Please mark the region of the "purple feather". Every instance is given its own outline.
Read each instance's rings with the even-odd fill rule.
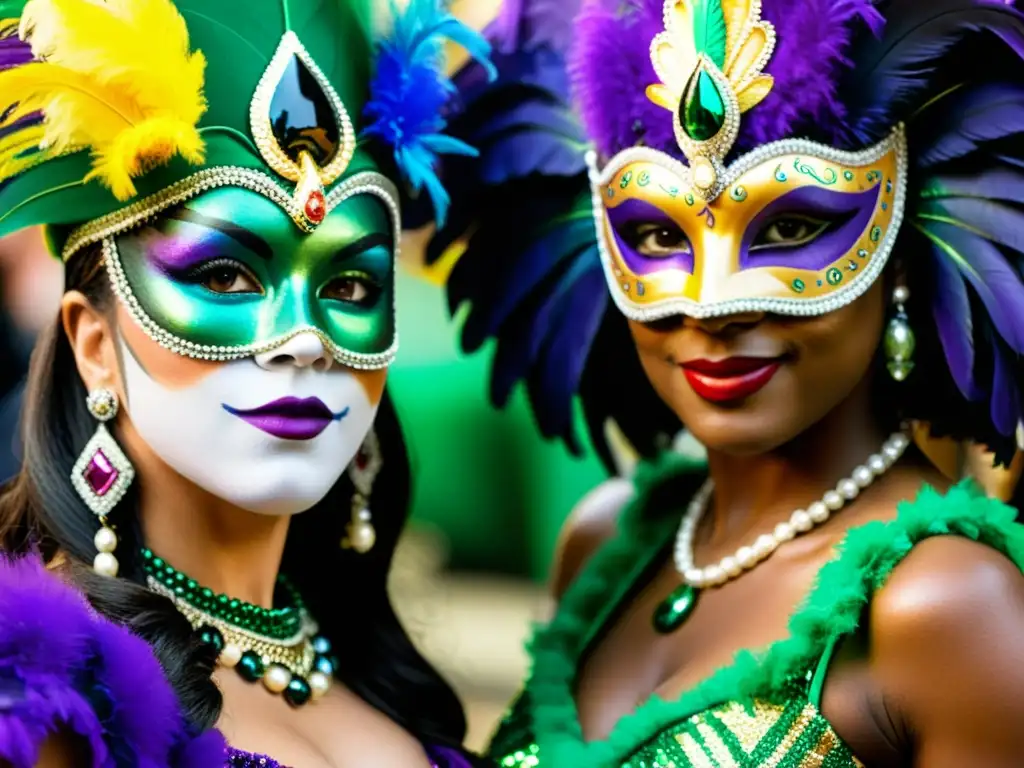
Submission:
[[[923,147],[917,157],[917,166],[926,168],[947,161],[968,155],[984,143],[1024,132],[1024,88],[1016,85],[994,83],[975,88],[959,95],[946,111],[952,124],[943,128],[940,136],[927,146]]]
[[[979,389],[974,378],[975,352],[973,338],[973,326],[970,303],[964,279],[947,255],[936,248],[936,257],[934,261],[934,286],[932,298],[932,314],[944,352],[949,370],[958,388],[967,400],[978,400],[983,394]]]
[[[0,709],[0,756],[18,768],[35,765],[41,744],[57,726],[83,737],[91,750],[95,768],[112,768],[126,761],[141,768],[223,768],[225,743],[216,732],[194,739],[187,733],[176,698],[149,646],[126,630],[97,616],[78,593],[45,569],[35,556],[12,560],[0,557],[0,680],[6,681],[7,694]]]
[[[1010,205],[986,199],[962,198],[945,199],[938,208],[965,228],[978,232],[991,241],[996,242],[1020,252],[1024,252],[1024,212]],[[922,206],[922,210],[929,214],[933,210],[931,206]]]
[[[998,340],[992,339],[991,344],[993,351],[993,376],[990,409],[992,421],[997,431],[1004,435],[1013,435],[1021,418],[1020,394],[1015,383],[1013,365],[1009,354]]]
[[[639,142],[679,156],[673,134],[671,113],[646,99],[645,88],[658,81],[650,61],[649,43],[663,28],[663,0],[586,0],[577,22],[570,64],[575,93],[588,133],[606,156]],[[762,16],[776,27],[778,45],[765,70],[776,81],[768,97],[744,116],[737,147],[741,149],[782,138],[813,124],[820,131],[838,135],[846,111],[837,94],[838,81],[850,63],[847,57],[851,40],[857,30],[879,31],[883,20],[870,0],[766,0]]]
[[[966,38],[983,30],[990,30],[1020,55],[1024,55],[1024,28],[1021,15],[1003,2],[988,0],[891,0],[885,6],[886,24],[884,36],[876,41],[864,40],[857,50],[852,75],[844,85],[841,96],[849,111],[850,123],[848,141],[864,144],[872,143],[887,133],[898,119],[907,119],[906,106],[915,103],[915,97],[933,87],[931,74],[955,46]]]
[[[498,52],[506,54],[518,51],[531,52],[537,48],[544,47],[563,53],[568,49],[572,38],[572,22],[579,8],[580,0],[505,0],[496,19],[488,28],[485,34]]]
[[[928,200],[943,200],[951,198],[969,198],[998,200],[1014,203],[1024,204],[1024,173],[1012,168],[993,168],[973,175],[937,176],[930,180],[929,186],[922,194],[922,198]]]
[[[572,406],[593,340],[600,326],[608,303],[604,273],[597,265],[597,259],[579,262],[578,275],[572,277],[571,287],[560,300],[558,313],[552,320],[547,331],[536,373],[526,380],[531,402],[543,434],[548,435],[566,434],[574,438],[570,424],[573,414]],[[570,450],[576,450],[578,446],[570,439]],[[606,301],[595,301],[594,296],[604,296]]]
[[[997,246],[965,229],[946,223],[927,221],[925,227],[929,234],[954,252],[956,257],[939,246],[935,255],[939,258],[953,259],[960,271],[978,294],[1001,337],[1016,353],[1024,352],[1024,288],[1020,277]]]

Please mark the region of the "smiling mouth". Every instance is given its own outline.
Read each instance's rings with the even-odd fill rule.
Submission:
[[[717,361],[698,359],[679,364],[690,385],[699,396],[708,401],[718,403],[726,403],[738,401],[751,396],[767,385],[781,366],[782,358],[746,357],[732,357]]]
[[[246,410],[237,409],[223,403],[223,408],[229,413],[238,417],[271,436],[286,440],[301,441],[311,440],[319,435],[333,422],[341,421],[350,412],[348,407],[338,413],[334,413],[318,398],[305,398],[285,397],[255,408]]]

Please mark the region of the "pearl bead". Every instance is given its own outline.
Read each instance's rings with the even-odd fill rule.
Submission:
[[[703,570],[696,568],[691,568],[686,570],[683,575],[686,582],[696,585],[703,581]]]
[[[838,492],[847,500],[853,500],[859,495],[860,487],[854,480],[848,478],[841,480],[837,487]]]
[[[794,528],[801,533],[807,532],[813,528],[813,521],[807,512],[799,509],[798,511],[794,512],[790,521]]]
[[[93,566],[94,571],[101,575],[111,577],[116,577],[118,572],[119,565],[117,560],[111,553],[105,552],[100,552],[95,556]]]
[[[895,288],[893,294],[893,301],[897,304],[904,304],[909,300],[910,294],[909,289],[905,286],[900,285]]]
[[[874,472],[866,466],[857,466],[852,473],[852,478],[860,488],[867,488],[874,480]]]
[[[899,451],[905,450],[909,444],[909,440],[906,435],[899,433],[891,438],[889,443]]]
[[[328,692],[331,686],[331,679],[322,672],[316,671],[309,676],[309,682],[313,699],[318,699]]]
[[[738,549],[735,556],[737,561],[743,569],[747,569],[753,566],[757,561],[756,555],[752,547],[744,546]]]
[[[824,494],[822,501],[830,510],[837,511],[845,505],[845,501],[841,495],[835,490],[830,490]]]
[[[777,525],[774,530],[775,538],[780,542],[785,542],[791,540],[795,537],[796,532],[791,523],[787,522],[784,522]]]
[[[774,552],[778,546],[778,542],[771,535],[763,534],[755,541],[754,548],[755,553],[759,556],[759,559],[764,559]]]
[[[350,527],[350,542],[353,549],[357,552],[364,554],[368,552],[373,548],[376,538],[376,533],[374,527],[370,524],[365,522],[361,522]]]
[[[810,504],[807,510],[807,513],[811,520],[817,524],[824,523],[831,516],[831,508],[821,501]]]
[[[229,668],[237,667],[242,655],[242,650],[238,646],[231,644],[226,644],[218,658],[218,663],[222,666]]]
[[[720,565],[725,573],[731,577],[738,576],[743,570],[743,568],[738,561],[736,557],[732,556],[728,556],[723,558]]]
[[[271,664],[267,669],[262,679],[265,687],[272,693],[278,694],[285,690],[290,682],[292,677],[291,672],[284,667],[276,664]]]
[[[874,475],[879,475],[885,472],[888,466],[884,458],[877,454],[872,454],[867,461],[867,465]]]
[[[892,445],[888,444],[883,447],[882,453],[888,466],[895,462],[899,458],[901,451]]]
[[[710,565],[705,570],[705,575],[709,583],[716,585],[725,581],[726,575],[720,565]]]
[[[102,553],[113,553],[116,549],[118,542],[116,534],[111,528],[104,526],[97,531],[94,537],[94,544],[96,549]]]

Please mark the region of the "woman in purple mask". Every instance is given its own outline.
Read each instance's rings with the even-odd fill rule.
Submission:
[[[431,199],[441,221],[447,196],[432,170],[438,151],[473,152],[443,134],[442,109],[452,90],[441,66],[446,37],[485,60],[487,43],[451,17],[437,0],[413,0],[380,37],[370,1],[223,0],[0,0],[0,236],[40,224],[67,274],[60,316],[37,343],[25,398],[24,467],[0,495],[0,661],[0,765],[128,768],[282,766],[309,768],[469,768],[461,746],[466,721],[453,691],[418,653],[394,614],[385,583],[407,512],[409,473],[401,433],[384,387],[396,350],[394,282],[401,227],[399,186]]]
[[[470,303],[462,339],[467,350],[497,337],[492,390],[499,404],[524,379],[543,433],[576,442],[571,411],[578,393],[594,444],[607,458],[609,425],[649,457],[630,480],[613,480],[584,500],[567,525],[554,580],[558,611],[532,640],[533,672],[490,747],[502,767],[619,768],[646,766],[895,766],[996,768],[1024,763],[1024,533],[1011,510],[969,481],[952,486],[911,443],[912,424],[987,446],[1002,464],[1013,458],[1022,408],[1020,354],[1024,347],[1024,17],[1013,3],[978,0],[800,0],[584,0],[579,10],[538,2],[511,3],[490,30],[500,77],[489,86],[473,66],[460,75],[465,107],[451,128],[481,149],[481,160],[450,163],[445,176],[455,187],[452,215],[432,247],[436,255],[469,229],[468,245],[450,276],[451,306]],[[683,425],[706,448],[706,462],[671,451],[657,453]]]

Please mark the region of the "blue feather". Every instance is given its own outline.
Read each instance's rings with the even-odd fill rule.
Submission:
[[[391,35],[380,42],[376,58],[376,69],[364,113],[371,121],[364,131],[364,136],[375,136],[392,148],[397,165],[415,194],[425,189],[433,204],[437,223],[441,226],[446,218],[449,200],[437,172],[440,155],[446,154],[473,155],[475,151],[463,142],[443,136],[446,125],[442,112],[455,92],[455,87],[445,74],[443,45],[446,39],[461,45],[483,66],[489,77],[497,76],[489,59],[490,45],[483,36],[463,24],[450,14],[439,0],[411,0],[403,13],[395,12],[395,21]]]

